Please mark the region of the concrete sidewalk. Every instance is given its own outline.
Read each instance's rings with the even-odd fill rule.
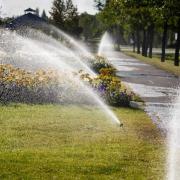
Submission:
[[[151,65],[142,62],[134,58],[127,56],[122,53],[118,52],[108,53],[108,60],[118,69],[117,75],[121,77],[121,80],[133,90],[137,94],[145,101],[146,105],[145,111],[149,114],[153,121],[162,129],[166,130],[168,126],[168,123],[172,118],[171,112],[172,113],[175,106],[176,100],[178,97],[178,87],[180,83],[180,78],[157,68]]]

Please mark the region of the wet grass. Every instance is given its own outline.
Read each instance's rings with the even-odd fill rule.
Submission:
[[[165,150],[163,143],[164,139],[160,134],[159,131],[143,111],[122,108],[113,110],[124,123],[123,129],[111,123],[100,110],[94,107],[47,105],[35,105],[33,106],[16,104],[7,106],[0,106],[0,179],[74,179],[123,179],[133,180],[150,179],[163,179],[164,172]]]
[[[177,76],[180,76],[180,67],[174,66],[174,61],[172,59],[171,55],[167,56],[170,58],[168,59],[164,62],[161,62],[160,57],[156,55],[152,58],[145,57],[139,54],[138,54],[131,52],[124,52],[125,54],[130,56],[134,58],[136,58],[144,62],[155,66],[156,67],[166,71],[173,74]]]

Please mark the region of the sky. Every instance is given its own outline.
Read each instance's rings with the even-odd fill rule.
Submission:
[[[3,16],[14,16],[21,15],[24,13],[24,9],[31,7],[31,8],[36,9],[38,6],[39,8],[41,13],[44,8],[47,11],[45,12],[49,12],[51,8],[53,0],[0,0],[0,4],[2,7],[1,9]],[[72,0],[75,6],[76,4],[78,8],[79,13],[80,12],[85,12],[85,11],[89,13],[90,14],[95,14],[96,12],[96,10],[94,6],[94,0]]]

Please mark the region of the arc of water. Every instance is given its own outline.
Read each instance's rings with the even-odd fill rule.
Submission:
[[[171,119],[169,123],[168,136],[168,140],[167,138],[168,144],[168,151],[167,168],[167,180],[179,180],[180,174],[180,121],[179,123],[180,117],[180,111],[179,113],[180,105],[180,95],[176,104],[175,103],[175,108],[173,109],[172,110],[173,113],[171,114],[172,120]]]
[[[29,38],[25,38],[16,34],[16,35],[13,34],[14,37],[13,38],[17,41],[14,41],[15,43],[19,42],[22,47],[21,47],[25,57],[27,52],[27,56],[33,56],[32,51],[34,51],[34,56],[41,57],[41,58],[44,57],[44,59],[40,62],[51,64],[55,66],[61,70],[64,69],[60,66],[66,67],[66,69],[70,72],[71,70],[71,72],[75,70],[73,66],[71,66],[67,63],[66,59],[63,59],[61,55],[62,55],[60,51],[58,53],[58,49],[62,49],[68,51],[64,54],[66,55],[70,54],[71,55],[70,57],[74,55],[70,50],[61,44],[60,46],[56,47],[55,44],[57,43],[53,44],[50,40],[49,42],[51,42],[49,45],[42,43],[44,42],[39,41],[39,43],[37,43],[38,40],[35,41]],[[101,108],[106,115],[115,123],[120,124],[119,120],[118,119],[115,115],[109,108],[99,97],[92,89],[84,84],[81,80],[76,78],[76,77],[71,76],[71,77],[76,83],[81,85],[84,89],[84,90],[88,92],[88,93],[91,97]],[[45,35],[44,38],[50,38]],[[13,42],[10,45],[13,46]],[[30,49],[30,47],[33,47],[33,49]],[[10,33],[8,36],[9,36],[12,34]],[[77,58],[76,56],[75,60]],[[5,37],[8,38],[10,37]],[[78,62],[79,64],[79,59]]]
[[[114,50],[114,43],[112,38],[108,32],[106,31],[103,35],[99,45],[98,54],[100,56],[106,56],[107,58],[108,54],[108,53],[112,53]]]

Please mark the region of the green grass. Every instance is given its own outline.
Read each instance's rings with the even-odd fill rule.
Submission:
[[[128,109],[114,109],[114,111],[124,124],[124,129],[112,124],[110,120],[104,116],[103,112],[96,108],[87,106],[83,107],[79,106],[42,105],[41,105],[16,105],[0,106],[0,179],[68,179],[66,180],[75,179],[94,180],[125,179],[132,180],[163,179],[164,174],[165,150],[163,141],[165,139],[160,135],[159,131],[143,111]]]
[[[174,63],[174,58],[175,57],[174,53],[166,53],[166,59],[169,61],[173,61],[172,63]],[[154,57],[159,59],[160,61],[161,57],[161,54],[159,53],[154,53],[153,56]]]
[[[153,65],[158,68],[162,69],[173,74],[177,76],[180,76],[180,67],[174,66],[174,63],[170,57],[169,61],[168,58],[165,62],[161,62],[160,57],[159,59],[157,55],[154,56],[156,57],[151,58],[142,56],[142,55],[131,52],[123,52],[127,55],[138,59],[146,63]]]

